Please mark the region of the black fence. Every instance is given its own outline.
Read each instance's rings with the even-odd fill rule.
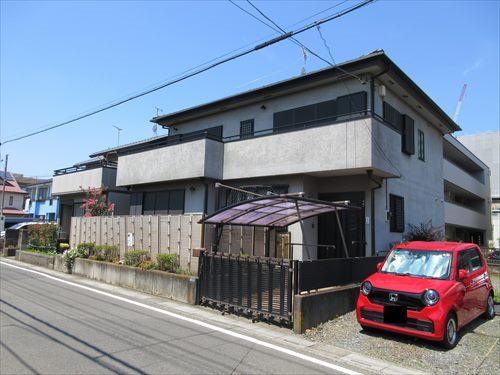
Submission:
[[[284,323],[292,323],[292,290],[293,262],[285,259],[238,256],[205,252],[200,258],[199,269],[201,292],[201,303],[214,305],[219,308],[233,312],[242,313],[257,318],[262,318]]]
[[[384,257],[365,257],[361,258],[351,258],[329,259],[298,262],[298,270],[297,293],[329,287],[349,284],[359,282],[376,271],[376,264],[384,259]]]

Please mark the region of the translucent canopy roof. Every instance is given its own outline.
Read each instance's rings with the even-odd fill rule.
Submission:
[[[243,201],[227,207],[201,220],[200,223],[209,224],[250,226],[283,227],[293,224],[303,219],[338,210],[357,208],[344,203],[321,201],[294,196],[282,195],[268,196]]]

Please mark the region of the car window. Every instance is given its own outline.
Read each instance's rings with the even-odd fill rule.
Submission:
[[[470,262],[470,271],[468,272],[473,272],[481,268],[482,266],[482,260],[480,255],[477,249],[474,248],[472,249],[467,250],[469,256]]]
[[[458,253],[457,264],[456,271],[457,269],[457,276],[458,274],[458,270],[463,269],[469,272],[470,272],[470,266],[469,257],[467,251],[463,250]]]

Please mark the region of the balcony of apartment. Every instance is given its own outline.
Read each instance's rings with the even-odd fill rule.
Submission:
[[[145,149],[138,148],[123,152],[118,157],[118,168],[116,182],[117,186],[124,186],[200,178],[222,179],[223,145],[221,135],[222,127],[190,133],[163,137]]]
[[[486,200],[479,197],[457,186],[445,181],[444,184],[445,192],[444,196],[445,200],[444,204],[445,214],[445,223],[453,225],[463,227],[487,230],[489,226],[490,215]]]
[[[52,188],[52,195],[57,196],[81,193],[81,188],[94,187],[98,188],[103,187],[112,188],[116,186],[116,163],[107,163],[100,160],[93,160],[75,165],[74,166],[57,170],[54,173]]]
[[[357,113],[352,113],[341,118],[329,119],[324,122],[311,122],[282,127],[273,127],[253,133],[249,136],[238,135],[225,138],[223,166],[223,180],[296,174],[304,174],[323,177],[332,176],[364,174],[367,169],[374,169],[379,175],[390,176],[392,171],[386,160],[375,151],[374,143],[376,138],[385,145],[386,155],[393,152],[391,145],[400,141],[400,136],[386,126],[380,126],[383,120],[372,117],[367,110]]]
[[[484,176],[482,176],[481,171],[471,172],[466,170],[449,160],[443,158],[443,174],[444,180],[456,186],[458,186],[476,196],[481,197],[489,197],[489,188],[484,182]]]

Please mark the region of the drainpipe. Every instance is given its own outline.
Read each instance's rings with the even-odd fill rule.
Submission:
[[[375,231],[375,190],[380,189],[382,186],[381,182],[377,181],[373,176],[373,170],[367,170],[366,172],[369,179],[376,184],[378,185],[372,188],[371,189],[371,218],[370,222],[371,226],[371,256],[374,256],[376,252],[375,249],[375,238],[376,240]],[[383,177],[382,180],[383,182]]]
[[[387,64],[384,70],[383,70],[379,73],[371,77],[370,84],[370,109],[372,117],[375,115],[375,79],[389,72],[390,70],[390,66],[391,65]]]

